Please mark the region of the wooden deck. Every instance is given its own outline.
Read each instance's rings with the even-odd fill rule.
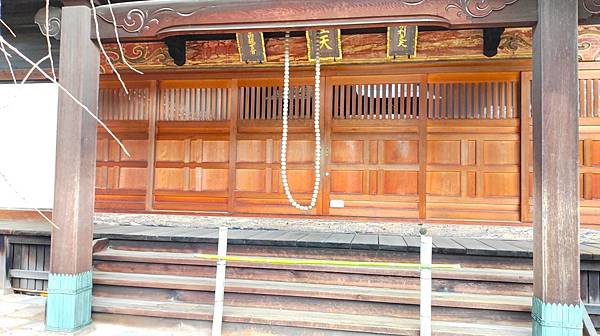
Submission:
[[[287,247],[331,248],[342,249],[394,251],[401,252],[418,252],[420,241],[419,236],[406,236],[379,234],[304,232],[272,230],[231,229],[228,236],[230,245],[253,245]],[[119,240],[131,240],[200,243],[216,243],[218,239],[218,228],[193,228],[150,226],[134,225],[135,226],[96,224],[94,228],[94,239],[104,238]],[[443,237],[433,237],[433,252],[439,254],[532,258],[533,242],[529,240],[510,240]],[[50,225],[44,222],[20,221],[0,221],[0,235],[50,237]],[[581,260],[600,260],[600,242],[596,243],[580,243]]]

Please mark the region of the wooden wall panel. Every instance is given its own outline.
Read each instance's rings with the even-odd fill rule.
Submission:
[[[348,194],[359,194],[363,193],[363,181],[365,177],[363,171],[337,171],[333,170],[335,171],[331,171],[331,193]]]
[[[287,200],[280,181],[281,129],[280,122],[264,119],[266,120],[240,121],[237,145],[236,180],[236,188],[234,194],[234,210],[238,212],[251,213],[303,214],[298,210],[292,207]],[[295,198],[302,204],[308,204],[313,189],[314,177],[314,152],[315,144],[310,124],[299,121],[291,121],[288,139],[287,173],[290,189]],[[318,214],[319,209],[315,209],[310,213]]]
[[[403,141],[387,140],[383,142],[383,163],[388,164],[416,164],[419,162],[418,151],[418,141]]]
[[[337,141],[335,140],[331,142],[331,162],[340,164],[347,163],[352,164],[363,163],[364,157],[363,152],[364,146],[363,141],[355,141],[351,140],[343,141]]]
[[[521,113],[521,104],[528,107],[530,102],[530,75],[512,73],[442,73],[423,75],[334,76],[322,78],[323,185],[319,198],[319,205],[311,214],[351,216],[499,221],[529,221],[533,178],[530,164],[532,151],[530,113]],[[281,78],[249,78],[208,80],[171,80],[132,82],[133,96],[129,99],[121,93],[117,82],[103,83],[100,97],[101,115],[126,146],[131,155],[127,156],[103,130],[99,130],[97,149],[96,205],[99,210],[127,210],[224,211],[261,214],[302,214],[290,206],[284,194],[280,178]],[[581,223],[600,222],[600,113],[598,108],[600,75],[596,71],[581,70],[580,156],[581,170]],[[314,175],[313,90],[311,78],[295,78],[291,96],[288,150],[288,173],[293,194],[303,204],[309,201]],[[330,208],[329,200],[344,200],[344,208]]]
[[[581,174],[580,183],[581,201],[580,199],[581,217],[581,223],[597,224],[600,220],[600,119],[595,108],[590,107],[590,111],[586,112],[586,116],[580,118],[580,172]],[[595,95],[585,96],[591,101],[598,100],[599,92],[595,91]],[[600,74],[596,76],[600,79]]]
[[[512,164],[514,165],[519,164],[520,158],[520,146],[519,142],[513,141],[484,141],[483,148],[483,163],[486,165],[499,165]]]
[[[178,168],[156,168],[155,179],[155,191],[169,191],[171,190],[176,191],[183,190],[185,185],[187,185],[184,176],[185,174],[184,169]]]
[[[459,140],[450,141],[444,140],[430,140],[427,145],[428,153],[427,152],[428,163],[431,164],[457,165],[461,163],[461,141]]]
[[[427,194],[435,196],[460,196],[461,186],[461,176],[460,172],[427,172]]]
[[[185,157],[185,143],[181,141],[175,140],[157,140],[156,143],[156,161],[171,162],[180,162],[184,161]]]
[[[424,88],[422,76],[382,76],[357,78],[343,77],[331,79],[331,86],[327,89],[334,107],[331,113],[331,135],[329,173],[329,199],[344,201],[344,208],[329,207],[329,214],[334,215],[409,218],[418,218],[419,195],[418,190],[419,180],[419,145],[421,140],[419,136],[419,100],[420,90]]]
[[[192,150],[193,155],[192,160],[196,162],[215,163],[225,163],[229,161],[229,141],[209,140],[201,141],[196,141],[192,144],[195,145],[196,150]]]
[[[520,192],[519,187],[520,186],[519,181],[520,177],[518,173],[483,173],[483,196],[488,197],[515,197],[519,196]]]
[[[145,189],[147,181],[147,171],[146,167],[142,168],[137,168],[121,167],[119,174],[119,181],[118,188],[121,189],[137,190],[141,190]]]
[[[418,172],[392,171],[384,171],[383,176],[383,193],[386,195],[418,195]]]
[[[236,191],[245,192],[265,192],[266,186],[265,178],[267,173],[262,169],[237,169],[236,178]]]
[[[262,163],[266,162],[266,140],[238,140],[237,145],[237,163]]]
[[[518,221],[520,213],[520,162],[519,119],[508,119],[506,120],[431,120],[428,124],[427,209],[428,218],[438,219]]]
[[[99,116],[123,143],[131,156],[127,156],[114,139],[102,128],[98,126],[98,134],[96,150],[96,164],[97,168],[95,209],[102,211],[111,210],[145,210],[145,195],[148,188],[147,177],[150,169],[148,163],[148,154],[152,140],[149,135],[149,119],[153,109],[153,98],[156,93],[150,81],[129,81],[128,86],[130,94],[126,95],[118,82],[105,82],[100,85],[99,98]]]
[[[197,212],[208,211],[227,211],[229,192],[229,156],[230,146],[229,137],[232,91],[232,82],[227,80],[182,81],[166,80],[159,83],[160,90],[158,96],[160,104],[159,117],[156,126],[155,172],[154,181],[153,208],[157,210],[176,210]]]
[[[96,160],[96,199],[95,206],[97,210],[104,211],[113,209],[122,210],[143,210],[147,185],[147,178],[148,170],[147,155],[149,147],[149,142],[147,130],[147,122],[141,121],[108,121],[107,123],[123,143],[131,156],[127,156],[113,139],[102,129],[98,129],[98,140],[96,148],[97,153]]]

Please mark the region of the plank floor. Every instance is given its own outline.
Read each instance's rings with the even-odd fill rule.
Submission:
[[[229,233],[229,244],[238,245],[252,245],[294,247],[334,248],[345,249],[395,251],[419,252],[419,237],[378,234],[305,232],[269,230],[232,229]],[[133,240],[216,243],[218,238],[218,229],[197,228],[199,229],[180,227],[133,226],[97,224],[94,227],[94,238],[104,238],[122,240]],[[433,252],[440,254],[493,256],[532,258],[533,241],[523,240],[504,240],[446,237],[435,236],[433,240]],[[50,236],[50,225],[45,222],[38,222],[0,221],[0,235],[29,236]],[[582,260],[600,260],[600,244],[583,243],[580,250]]]

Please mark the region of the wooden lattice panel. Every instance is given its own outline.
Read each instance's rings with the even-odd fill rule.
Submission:
[[[239,92],[239,119],[243,121],[252,121],[281,120],[283,107],[283,85],[274,81],[262,80],[260,81],[252,81],[240,83]],[[290,85],[288,118],[292,120],[309,120],[313,118],[314,102],[314,85],[304,81],[300,82],[295,82]]]
[[[99,88],[99,107],[98,105],[100,119],[107,121],[114,121],[118,120],[123,121],[144,120],[148,120],[150,108],[150,89],[147,87],[134,87],[129,88],[129,95],[127,95],[123,88],[114,86],[114,85]]]
[[[518,73],[501,74],[439,74],[430,76],[427,91],[428,118],[433,119],[510,119],[519,118],[519,80]]]
[[[333,85],[332,89],[333,115],[333,119],[369,119],[373,120],[404,119],[409,119],[418,118],[419,112],[419,101],[420,83],[408,82],[395,82],[391,83],[357,84],[347,84]]]
[[[231,92],[229,81],[162,81],[159,89],[159,108],[158,121],[224,121],[229,119],[231,109],[232,109],[230,100]]]

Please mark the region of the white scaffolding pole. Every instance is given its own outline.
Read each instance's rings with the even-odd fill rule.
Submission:
[[[432,237],[421,234],[420,257],[420,262],[421,266],[420,275],[420,336],[431,336],[431,309],[432,273],[431,264],[432,266]]]
[[[220,336],[222,331],[222,323],[224,300],[224,290],[225,280],[226,262],[225,258],[227,253],[227,227],[219,227],[218,250],[218,255],[215,285],[215,295],[213,319],[212,330],[212,336]]]

